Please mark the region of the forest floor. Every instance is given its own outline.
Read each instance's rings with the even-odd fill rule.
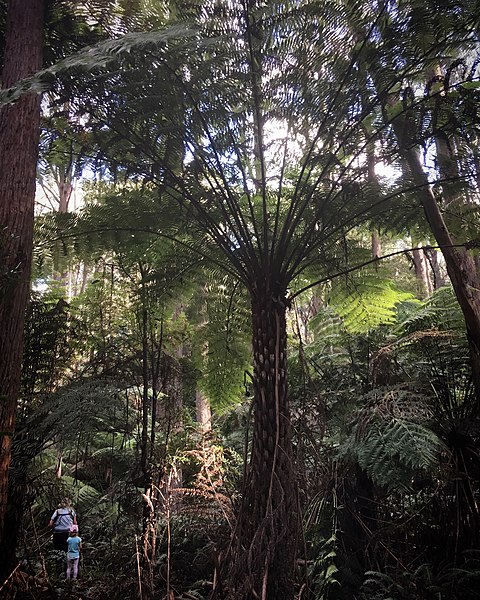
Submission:
[[[92,582],[79,579],[74,581],[65,579],[64,576],[56,577],[49,582],[44,576],[34,577],[17,568],[10,578],[6,581],[0,590],[0,596],[1,600],[96,600],[100,598],[109,598],[102,593],[99,595],[98,586],[92,584]]]

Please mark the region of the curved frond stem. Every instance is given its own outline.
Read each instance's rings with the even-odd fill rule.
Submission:
[[[358,51],[353,53],[352,57],[341,81],[330,103],[325,112],[325,116],[321,122],[304,158],[302,167],[298,176],[294,191],[293,196],[281,234],[279,243],[281,247],[287,248],[296,229],[310,201],[311,194],[307,194],[303,202],[297,203],[296,199],[299,195],[301,190],[305,185],[313,170],[313,164],[308,167],[316,145],[319,141],[330,116],[330,114],[358,59],[361,53],[366,46],[378,22],[386,7],[383,7],[377,18],[371,26],[368,33],[362,42]],[[340,148],[338,148],[335,154],[328,160],[317,181],[318,182],[322,179],[329,168],[334,157],[338,152]],[[337,122],[335,122],[330,129],[335,130]],[[308,168],[308,173],[306,177],[305,176]]]
[[[287,165],[288,140],[291,130],[290,122],[288,122],[287,131],[283,143],[283,154],[278,186],[277,198],[275,208],[275,215],[270,252],[270,261],[273,262],[274,254],[277,247],[277,239],[280,221],[280,216],[282,199],[283,185]],[[293,102],[290,106],[292,113],[293,111]]]
[[[430,181],[428,184],[417,184],[396,191],[382,198],[377,202],[373,203],[363,210],[354,214],[348,219],[341,222],[338,226],[333,228],[326,234],[309,248],[309,254],[320,247],[330,238],[334,238],[339,233],[347,232],[352,230],[360,224],[368,221],[370,217],[369,213],[373,209],[380,206],[399,195],[410,192],[414,192],[422,189],[427,186],[431,185]],[[309,267],[319,262],[315,257],[308,261],[304,260],[296,263],[296,267],[302,266],[294,271],[291,269],[287,271],[289,280],[290,281],[297,277]],[[462,177],[452,177],[450,178],[439,178],[434,182],[439,184],[457,181],[463,179]],[[381,211],[375,214],[382,214],[383,211]],[[430,249],[436,247],[428,246]]]
[[[244,219],[242,212],[237,202],[231,193],[230,189],[215,142],[213,139],[210,129],[198,104],[183,80],[174,69],[170,69],[166,63],[166,67],[176,79],[189,98],[196,113],[200,119],[205,133],[208,139],[215,158],[217,168],[224,186],[222,192],[238,229],[237,239],[241,245],[242,241],[248,251],[248,256],[251,263],[255,265],[256,259],[251,236],[248,230],[248,226]],[[230,221],[230,216],[221,202],[216,204],[226,219]],[[231,231],[236,232],[233,226]]]
[[[413,109],[417,108],[443,92],[441,90],[428,96],[424,96],[401,110],[393,117],[384,121],[364,142],[352,156],[350,160],[343,166],[336,178],[332,183],[331,189],[323,200],[316,212],[316,216],[320,217],[328,202],[339,196],[338,185],[344,176],[355,162],[363,153],[369,144],[373,142],[396,121]],[[289,277],[292,277],[291,273],[295,271],[306,255],[303,251],[297,254],[297,248],[293,248],[285,263],[288,267]],[[316,219],[312,219],[302,238],[304,242],[303,248],[309,247],[309,252],[318,247],[319,243],[309,245],[316,228]],[[413,186],[407,190],[401,190],[373,204],[366,210],[370,210],[385,201],[405,191],[413,191],[425,186]],[[307,196],[309,202],[313,199],[313,195],[323,178],[326,168],[324,168],[316,180],[311,190]],[[433,181],[429,181],[429,185],[442,182],[465,180],[468,175],[462,174],[461,176],[450,178],[440,178]],[[325,230],[334,220],[338,219],[338,210],[323,226]],[[451,86],[452,90],[471,80],[462,80]],[[361,177],[361,172],[349,180],[353,183]],[[349,220],[362,216],[365,211],[353,215]],[[340,207],[340,211],[348,205],[348,199]],[[336,155],[340,150],[340,145],[335,152]],[[361,124],[362,119],[359,119],[357,125]],[[296,258],[291,265],[296,253]]]
[[[187,188],[182,178],[173,170],[166,165],[162,165],[166,174],[178,185],[180,191],[188,200],[195,209],[198,217],[207,234],[215,241],[236,267],[239,275],[246,278],[246,273],[244,265],[239,259],[232,246],[231,242],[220,228],[218,224],[209,214],[199,201]],[[189,207],[178,194],[173,194],[168,186],[163,188],[163,192],[173,199],[181,208],[186,209]],[[141,137],[134,131],[129,128],[129,134],[137,137],[141,144]],[[153,161],[157,161],[158,157],[150,153],[145,154]],[[134,138],[125,138],[133,144],[134,144]],[[163,186],[165,182],[159,178],[158,183]],[[109,124],[105,123],[111,127],[113,131],[120,132]],[[125,137],[125,132],[121,133]]]
[[[323,277],[307,285],[296,291],[288,297],[288,301],[291,302],[302,293],[316,286],[361,269],[365,267],[396,256],[403,255],[409,252],[413,252],[414,250],[435,249],[441,250],[447,246],[432,246],[428,245],[420,248],[416,247],[393,252],[384,255],[379,257],[376,257],[337,272],[331,275]],[[453,244],[447,247],[452,248],[465,248],[469,246],[468,242],[461,244]]]
[[[243,157],[247,162],[247,158],[242,156],[234,135],[229,124],[228,125],[228,121],[226,125],[230,140],[237,156],[238,164],[242,178],[243,187],[243,191],[247,200],[251,221],[256,239],[259,240],[260,238],[256,219],[252,199],[250,192],[248,188],[248,182],[247,175],[242,161]]]
[[[343,168],[336,180],[337,184],[354,162],[364,151],[368,144],[373,141],[397,119],[401,118],[405,114],[442,93],[441,90],[422,97],[403,108],[392,118],[387,120],[371,135],[367,139]],[[340,143],[316,179],[294,219],[286,243],[288,245],[295,231],[318,186],[323,179],[331,164],[343,147]],[[381,96],[388,94],[397,84],[410,75],[419,63],[425,61],[434,50],[443,47],[450,37],[459,32],[460,28],[443,37],[434,47],[430,47],[424,54],[419,57],[415,65],[410,65],[391,81],[388,87],[380,91]],[[355,121],[345,134],[344,138],[351,135],[362,126],[363,119],[377,106],[381,106],[381,98],[378,94]],[[315,225],[313,221],[305,238],[305,245],[307,245],[315,229]],[[473,79],[469,78],[449,86],[454,89]],[[364,48],[372,32],[371,27],[360,48]],[[319,133],[312,143],[307,156],[313,151],[314,145],[319,138]],[[322,205],[322,209],[331,198],[334,186]],[[294,251],[285,262],[289,264]],[[297,182],[302,179],[303,167]],[[296,262],[302,261],[303,255],[300,255]],[[360,51],[352,59],[357,59]],[[382,13],[377,16],[377,23]],[[311,168],[308,177],[313,170]],[[344,78],[342,85],[346,82]]]
[[[261,89],[262,67],[262,57],[260,52],[254,48],[254,33],[253,29],[254,25],[252,11],[255,3],[251,0],[244,0],[243,6],[244,10],[245,28],[246,39],[248,47],[249,59],[248,63],[252,86],[253,104],[254,152],[255,188],[260,187],[262,202],[263,228],[263,234],[262,239],[258,238],[259,251],[262,256],[265,267],[268,263],[269,252],[268,209],[267,204],[266,181],[266,170],[264,150],[264,117],[262,111],[262,93]],[[257,34],[257,38],[263,34],[259,31]],[[260,168],[260,173],[257,172],[257,164]]]
[[[228,268],[224,263],[199,249],[197,245],[193,245],[175,237],[158,231],[143,228],[117,227],[104,227],[106,228],[91,229],[87,232],[68,233],[50,239],[48,243],[52,241],[58,241],[71,238],[78,238],[85,235],[89,235],[93,233],[117,232],[138,233],[143,233],[160,237],[181,245],[207,261],[217,266],[235,279],[240,281],[248,286],[248,281],[245,272],[242,278],[242,272]],[[47,241],[38,245],[39,247],[47,245]]]

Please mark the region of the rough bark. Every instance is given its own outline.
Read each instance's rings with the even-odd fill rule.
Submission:
[[[8,470],[11,459],[12,438],[15,424],[15,410],[19,390],[26,302],[28,294],[31,265],[35,184],[40,114],[40,96],[27,94],[15,103],[0,110],[0,260],[1,264],[0,283],[0,430],[1,434],[0,459],[0,540],[3,532],[3,522],[7,504]],[[7,7],[7,21],[2,86],[7,88],[36,71],[42,66],[43,27],[43,0],[9,0]]]
[[[254,425],[251,457],[244,484],[242,502],[238,516],[236,546],[232,579],[234,583],[233,597],[245,600],[292,600],[298,523],[296,483],[292,457],[290,419],[287,392],[286,321],[286,311],[283,294],[272,293],[266,286],[252,296],[254,372],[253,382],[254,392]]]

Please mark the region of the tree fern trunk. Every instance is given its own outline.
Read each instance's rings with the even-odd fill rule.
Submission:
[[[26,303],[29,290],[32,247],[36,165],[37,160],[40,110],[40,95],[29,94],[24,96],[13,105],[0,110],[0,319],[0,429],[1,433],[0,460],[0,539],[2,538],[3,522],[7,501],[8,478],[17,399],[19,391]],[[7,88],[40,68],[42,63],[43,33],[43,0],[10,0],[8,4],[6,38],[2,79],[2,87]]]
[[[266,285],[254,293],[252,299],[254,370],[254,427],[251,458],[243,489],[243,498],[237,524],[236,554],[233,567],[234,597],[244,600],[256,599],[269,600],[291,600],[293,596],[294,567],[298,524],[296,483],[292,457],[290,419],[287,396],[286,313],[283,294],[273,294]]]

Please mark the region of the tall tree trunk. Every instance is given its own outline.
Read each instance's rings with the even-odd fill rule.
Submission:
[[[378,193],[380,192],[380,185],[375,170],[376,165],[375,144],[373,140],[369,138],[369,132],[366,130],[366,143],[365,148],[367,163],[367,180],[370,187]],[[381,256],[381,241],[379,231],[376,229],[372,229],[371,234],[371,242],[372,258],[378,258]],[[361,103],[365,105],[368,104],[368,100],[364,97]]]
[[[432,270],[433,276],[433,286],[434,290],[440,289],[440,288],[445,286],[446,284],[438,258],[438,250],[430,248],[425,248],[425,253],[428,261]]]
[[[292,457],[290,417],[287,397],[286,312],[283,293],[274,293],[266,286],[254,291],[252,299],[254,371],[253,383],[254,391],[254,426],[251,458],[244,483],[242,502],[239,513],[236,533],[237,537],[231,575],[234,589],[234,598],[245,600],[293,600],[294,570],[298,529],[298,517],[296,483]]]
[[[380,235],[379,234],[377,230],[373,230],[371,233],[371,247],[372,257],[374,258],[378,258],[380,257],[382,252]]]
[[[430,279],[428,267],[429,265],[426,258],[424,250],[416,240],[412,240],[413,245],[417,247],[412,252],[414,266],[417,283],[417,287],[421,298],[426,298],[430,297],[433,291],[432,283]]]
[[[1,263],[0,286],[0,433],[1,438],[0,455],[0,541],[3,536],[3,525],[7,502],[8,470],[11,459],[12,437],[14,432],[16,403],[19,391],[26,303],[28,298],[32,250],[34,202],[40,114],[40,95],[27,94],[15,103],[0,110],[0,259]],[[7,7],[7,19],[2,86],[7,88],[41,68],[43,40],[43,0],[9,0]]]
[[[203,392],[197,389],[195,393],[196,411],[196,420],[198,427],[199,432],[203,435],[210,433],[212,428],[211,419],[211,409],[210,402]]]
[[[72,195],[73,189],[71,174],[71,168],[64,170],[60,166],[58,177],[58,197],[59,199],[58,212],[64,214],[68,213],[69,207],[69,202]]]
[[[435,238],[442,251],[445,261],[448,274],[463,314],[466,327],[473,381],[477,399],[480,403],[480,281],[473,256],[464,248],[454,248],[455,240],[449,231],[422,166],[419,150],[414,147],[405,147],[403,141],[405,125],[397,121],[394,125],[394,129],[415,183],[419,188],[418,193],[428,222]]]
[[[82,281],[80,289],[79,294],[83,294],[87,286],[89,274],[89,268],[86,263],[82,263]]]
[[[62,214],[67,214],[69,202],[73,191],[72,181],[70,175],[71,168],[64,169],[62,165],[58,169],[57,183],[58,187],[58,212]],[[63,295],[69,302],[72,298],[72,272],[70,268],[61,268],[60,248],[60,244],[57,243],[58,250],[57,261],[59,263],[55,269],[53,275],[54,279],[56,279],[63,289]],[[61,269],[57,271],[58,267]]]
[[[411,140],[411,133],[416,131],[415,124],[411,122],[408,113],[403,112],[391,122],[402,162],[408,169],[417,188],[417,194],[423,208],[425,216],[434,237],[444,256],[446,268],[465,321],[473,383],[477,400],[480,404],[480,278],[474,258],[466,248],[455,247],[456,241],[449,230],[423,167],[420,150],[415,140]],[[382,94],[382,86],[377,82],[376,89],[377,94],[380,98]],[[372,80],[376,82],[375,73],[370,73]],[[395,98],[391,94],[390,101],[395,103]],[[395,71],[392,65],[390,70]]]

